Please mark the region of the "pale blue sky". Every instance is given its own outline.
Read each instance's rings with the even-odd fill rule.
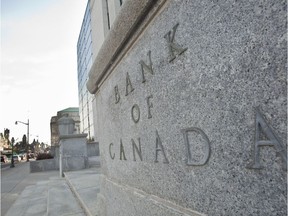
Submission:
[[[77,42],[87,2],[87,0],[1,0],[1,57],[0,94],[1,105],[0,132],[3,132],[4,128],[10,128],[11,137],[22,139],[23,134],[27,132],[27,128],[24,124],[15,125],[16,120],[27,122],[28,117],[30,122],[30,141],[38,137],[39,141],[43,141],[50,144],[50,118],[58,113],[56,112],[69,107],[78,106],[77,67]]]

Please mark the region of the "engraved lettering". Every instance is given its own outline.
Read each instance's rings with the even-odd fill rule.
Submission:
[[[127,72],[126,79],[126,92],[125,96],[126,96],[134,90],[134,89],[130,80],[129,74]],[[128,90],[129,88],[130,86],[130,91]]]
[[[199,166],[204,165],[208,162],[210,155],[210,142],[207,135],[199,128],[195,127],[190,127],[192,128],[182,129],[181,132],[183,133],[184,139],[185,144],[187,148],[187,156],[188,160],[187,160],[186,164],[190,166]],[[193,160],[191,154],[192,147],[191,149],[190,144],[188,137],[188,133],[190,132],[195,132],[201,135],[201,136],[204,140],[203,145],[203,157],[198,161]]]
[[[282,142],[277,136],[276,134],[268,124],[261,113],[258,109],[256,109],[255,126],[256,131],[254,145],[254,149],[253,162],[248,165],[247,168],[252,169],[260,169],[264,168],[260,165],[260,147],[267,146],[274,147],[275,151],[276,149],[277,156],[280,156],[282,160],[282,165],[284,170],[287,170],[287,160],[286,149]],[[269,140],[261,140],[260,136],[261,134],[261,130],[263,134],[265,134],[268,139]]]
[[[131,111],[132,121],[133,119],[134,123],[138,123],[138,122],[140,118],[140,110],[138,105],[136,104],[135,103],[132,107]]]
[[[151,112],[151,108],[153,108],[153,104],[151,103],[150,99],[153,98],[153,95],[151,95],[146,98],[147,102],[148,110],[148,119],[151,118],[152,118]]]
[[[115,158],[115,154],[114,152],[113,157],[111,153],[111,148],[113,145],[113,143],[110,143],[109,147],[109,151],[111,159],[114,159]]]
[[[123,160],[127,160],[125,156],[125,152],[124,149],[121,138],[120,140],[120,160],[122,160],[122,154],[123,156]]]
[[[169,52],[170,58],[169,62],[173,61],[176,57],[175,52],[177,52],[179,56],[180,55],[188,49],[189,48],[183,48],[179,45],[174,42],[175,37],[175,33],[177,28],[179,24],[178,22],[173,28],[172,35],[171,37],[171,31],[170,31],[163,37],[167,40],[169,47]]]
[[[157,130],[156,131],[156,150],[155,159],[155,163],[159,162],[158,159],[158,152],[160,152],[160,150],[163,154],[164,160],[163,158],[163,163],[169,163],[169,162],[166,156],[162,143]]]
[[[136,160],[135,153],[135,149],[137,153],[141,161],[142,161],[142,154],[141,149],[140,138],[138,138],[139,148],[137,146],[134,140],[132,139],[131,139],[133,150],[133,158],[135,162]]]
[[[117,84],[114,88],[115,92],[115,104],[117,104],[120,100],[120,95],[118,90],[118,86]]]
[[[151,51],[149,49],[148,53],[149,61],[149,66],[142,60],[139,62],[141,66],[142,76],[142,83],[144,83],[146,81],[144,73],[144,67],[145,69],[145,70],[149,72],[153,75],[154,73],[152,67],[151,55]]]

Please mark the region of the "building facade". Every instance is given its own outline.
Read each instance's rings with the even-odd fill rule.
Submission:
[[[9,142],[9,133],[10,133],[9,129],[5,128],[7,129],[4,128],[4,132],[2,133],[0,133],[0,151],[7,150],[7,149],[11,149],[11,146]],[[8,135],[8,139],[7,137]]]
[[[61,117],[65,116],[70,117],[74,120],[75,124],[75,133],[80,133],[80,125],[79,108],[77,107],[71,107],[60,111],[58,111],[56,116],[51,117],[50,124],[51,142],[51,146],[57,146],[59,142],[59,136],[58,125],[58,121]]]
[[[89,91],[95,98],[93,102],[94,126],[97,132],[101,156],[100,192],[95,196],[98,215],[112,216],[141,215],[166,216],[185,215],[190,216],[217,215],[287,215],[287,40],[287,3],[282,0],[250,1],[126,0],[122,6],[92,64],[87,85]]]
[[[124,0],[101,0],[103,1],[88,0],[77,44],[78,84],[79,113],[80,117],[80,133],[88,133],[88,141],[97,141],[97,133],[94,128],[93,110],[92,105],[95,101],[94,95],[89,94],[86,85],[88,78],[88,74],[92,66],[92,62],[94,61],[97,54],[100,49],[103,42],[108,33],[115,18]]]
[[[88,70],[91,68],[93,52],[92,51],[92,43],[91,20],[91,14],[89,5],[87,5],[78,41],[77,48],[77,52],[78,74],[78,92],[79,106],[80,124],[81,132],[88,134],[88,139],[93,141],[94,137],[93,126],[93,121],[91,121],[92,111],[91,105],[93,101],[93,97],[88,94],[85,86],[87,74]]]

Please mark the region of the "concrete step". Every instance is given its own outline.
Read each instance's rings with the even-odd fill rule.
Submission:
[[[96,167],[100,167],[101,163],[100,165],[100,156],[91,156],[87,158],[89,159],[88,160],[89,168]]]
[[[64,175],[66,180],[72,191],[76,197],[87,216],[98,215],[97,212],[97,204],[96,202],[98,193],[100,192],[100,184],[99,180],[100,174],[100,168],[93,167],[95,168],[86,169],[78,171],[73,171],[65,172]]]

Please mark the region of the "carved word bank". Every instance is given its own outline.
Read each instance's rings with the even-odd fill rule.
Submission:
[[[260,148],[264,146],[269,146],[274,148],[282,160],[283,169],[287,171],[287,159],[286,148],[276,134],[268,124],[259,110],[256,108],[255,121],[255,140],[253,144],[254,151],[252,161],[253,162],[246,166],[250,169],[261,169],[262,167],[260,163]],[[187,155],[186,165],[191,166],[199,166],[204,165],[209,161],[210,155],[210,148],[211,144],[207,135],[202,129],[193,126],[188,128],[183,128],[178,132],[183,134],[184,141],[183,146],[186,149]],[[175,40],[175,34],[179,25],[178,22],[168,33],[164,35],[164,39],[166,40],[169,52],[169,62],[172,62],[176,58],[185,52],[189,48],[179,45]],[[110,157],[112,159],[127,160],[124,147],[121,138],[117,144],[113,143],[108,144]],[[158,163],[159,154],[162,154],[163,163],[169,163],[169,160],[166,155],[165,151],[165,147],[162,142],[159,133],[156,128],[155,133],[155,141],[154,162]],[[202,155],[201,159],[192,158],[192,152],[193,146],[188,138],[189,132],[191,136],[196,133],[202,137]],[[152,66],[151,53],[149,50],[147,54],[148,58],[148,64],[141,60],[139,63],[141,70],[142,83],[146,82],[145,73],[150,73],[153,77],[154,71]],[[140,138],[137,138],[137,140],[131,139],[131,147],[133,151],[133,161],[143,161]],[[136,104],[131,104],[131,119],[136,125],[140,119],[140,107]],[[151,110],[153,109],[153,95],[151,94],[145,98],[147,106],[147,118],[150,119],[152,118]],[[128,72],[126,74],[126,80],[125,97],[128,97],[130,93],[134,91],[134,89]],[[122,96],[119,91],[118,85],[114,86],[115,105],[118,106]],[[262,132],[269,139],[265,140],[261,140],[260,135]],[[116,148],[120,149],[120,154],[116,156],[115,151]]]

